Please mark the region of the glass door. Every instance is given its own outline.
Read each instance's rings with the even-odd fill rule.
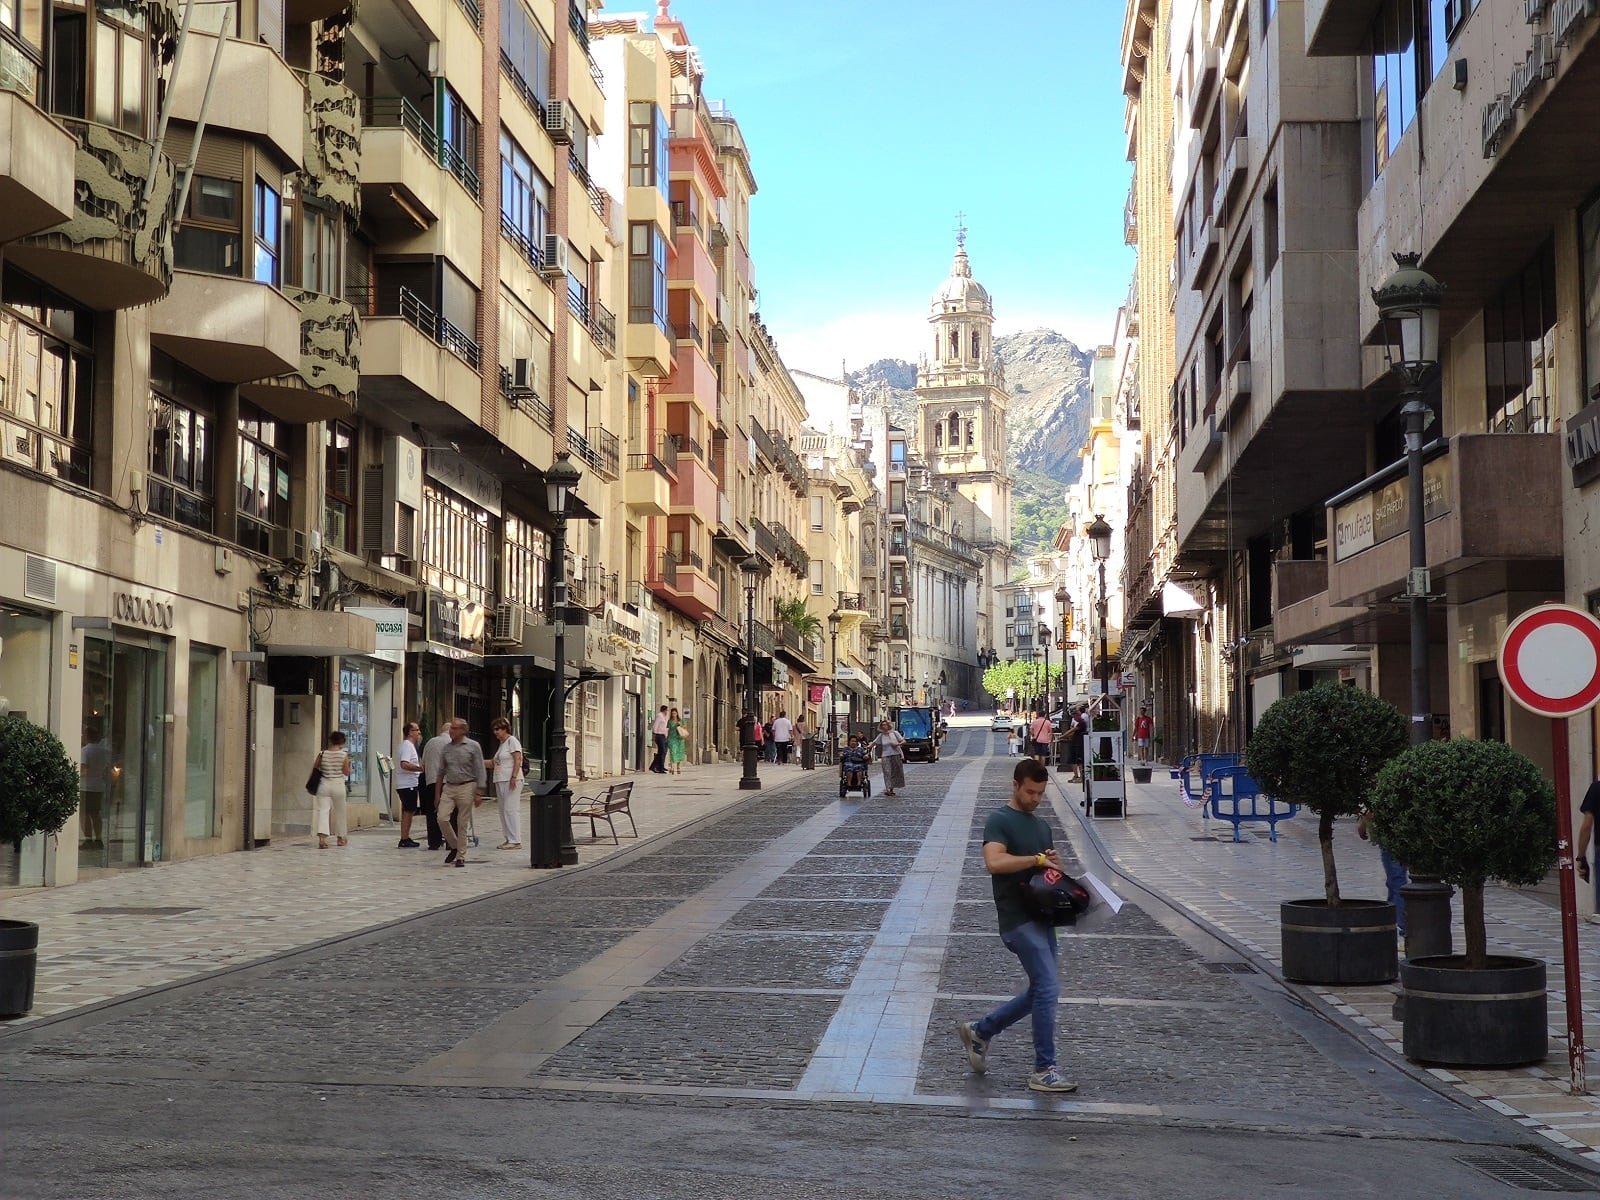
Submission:
[[[81,867],[124,867],[162,860],[165,781],[167,651],[162,643],[91,636],[86,638],[84,659],[85,767],[85,838],[80,847]],[[99,809],[99,820],[91,823],[88,811],[91,805]]]

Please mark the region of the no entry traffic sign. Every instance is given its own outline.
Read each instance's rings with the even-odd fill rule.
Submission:
[[[1600,621],[1581,609],[1563,604],[1546,604],[1527,611],[1511,622],[1502,638],[1498,660],[1499,676],[1514,700],[1527,710],[1550,718],[1564,718],[1587,710],[1600,701]]]

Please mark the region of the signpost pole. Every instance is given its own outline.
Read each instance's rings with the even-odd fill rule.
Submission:
[[[1568,719],[1559,716],[1551,721],[1556,800],[1558,844],[1558,874],[1563,950],[1563,966],[1571,1093],[1577,1095],[1587,1094],[1581,979],[1580,974],[1572,819],[1570,808],[1570,774],[1568,756]]]

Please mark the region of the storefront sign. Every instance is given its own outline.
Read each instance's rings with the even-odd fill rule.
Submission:
[[[428,594],[426,635],[428,640],[446,646],[478,653],[482,652],[484,634],[485,608],[481,605],[462,601],[457,597],[431,589]]]
[[[173,603],[150,596],[139,596],[132,593],[118,592],[113,595],[112,619],[120,623],[135,625],[154,630],[169,631],[175,627],[175,611]]]
[[[1600,477],[1600,401],[1596,401],[1583,409],[1567,422],[1563,442],[1574,487],[1581,487]]]
[[[450,451],[430,448],[427,452],[425,463],[425,474],[482,508],[497,516],[503,515],[501,483],[499,479],[462,455]]]
[[[358,607],[346,609],[350,613],[373,621],[376,627],[376,640],[373,658],[397,664],[403,664],[407,643],[407,613],[403,608],[389,607]]]
[[[1337,507],[1332,514],[1335,560],[1343,560],[1407,532],[1409,523],[1409,478],[1401,476],[1353,498]],[[1450,456],[1441,454],[1424,463],[1424,519],[1430,521],[1450,511],[1449,492]]]

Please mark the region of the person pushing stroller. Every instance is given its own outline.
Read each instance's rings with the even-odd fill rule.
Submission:
[[[853,734],[849,737],[847,746],[840,752],[840,795],[842,799],[849,791],[859,791],[865,797],[870,795],[870,784],[868,778],[868,766],[870,761],[867,751],[862,747],[859,735]]]

